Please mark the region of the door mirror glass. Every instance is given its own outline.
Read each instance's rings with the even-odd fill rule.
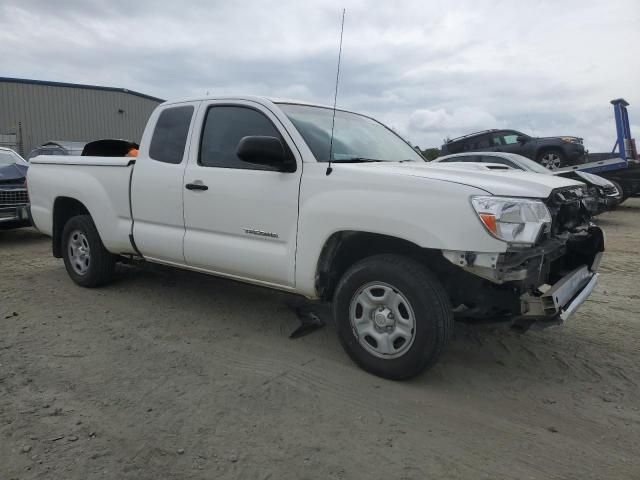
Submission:
[[[284,171],[290,171],[290,164],[287,160],[282,142],[278,138],[269,136],[245,136],[240,141],[237,148],[237,156],[243,161],[249,163],[272,166]]]
[[[523,135],[518,135],[516,139],[517,141],[518,142],[523,144],[526,143],[527,139],[527,137]]]

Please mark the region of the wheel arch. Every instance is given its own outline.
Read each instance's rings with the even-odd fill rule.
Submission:
[[[552,152],[559,153],[562,157],[566,157],[566,155],[564,151],[561,146],[557,145],[543,145],[538,148],[536,152],[536,159],[540,159],[544,154]]]
[[[316,266],[315,289],[319,297],[324,300],[330,300],[333,296],[337,283],[349,267],[362,259],[379,254],[396,254],[408,257],[428,266],[442,262],[442,256],[440,250],[424,248],[412,242],[398,237],[370,232],[343,230],[334,233],[328,238],[323,246]]]
[[[62,234],[65,225],[70,218],[79,215],[87,215],[91,216],[90,212],[84,204],[78,200],[72,197],[60,196],[55,199],[53,209],[52,238],[52,251],[55,258],[62,258]]]

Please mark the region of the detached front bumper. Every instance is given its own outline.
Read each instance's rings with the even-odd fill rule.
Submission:
[[[586,300],[597,285],[599,265],[604,251],[604,233],[599,227],[592,225],[585,229],[553,238],[538,246],[499,254],[473,252],[443,251],[443,255],[456,268],[449,271],[448,281],[444,283],[450,293],[455,314],[460,318],[479,319],[500,319],[508,321],[525,330],[535,324],[539,326],[553,325],[570,318]]]
[[[588,266],[584,265],[577,268],[557,282],[539,296],[529,293],[521,295],[523,317],[534,320],[541,319],[555,319],[568,320],[586,300],[597,285],[599,274],[590,270]]]

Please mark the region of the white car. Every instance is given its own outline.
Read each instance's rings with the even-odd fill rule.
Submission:
[[[339,338],[348,354],[364,369],[387,378],[399,379],[414,376],[436,362],[451,337],[454,317],[502,319],[526,327],[535,322],[556,322],[571,315],[593,290],[604,245],[603,232],[579,212],[583,185],[572,180],[523,172],[459,171],[429,165],[403,138],[372,118],[342,110],[335,111],[326,107],[297,102],[237,96],[216,98],[202,97],[164,103],[153,112],[143,135],[138,158],[49,156],[32,158],[28,178],[33,220],[39,230],[53,237],[53,255],[63,258],[69,276],[80,286],[96,287],[114,279],[114,264],[124,257],[227,277],[332,303]]]
[[[446,164],[458,163],[463,164],[499,164],[512,169],[528,171],[548,175],[554,175],[581,181],[587,185],[587,195],[584,203],[592,215],[597,215],[618,205],[622,199],[622,192],[613,182],[595,174],[573,169],[551,170],[528,158],[517,154],[501,152],[466,152],[438,157],[432,162]]]

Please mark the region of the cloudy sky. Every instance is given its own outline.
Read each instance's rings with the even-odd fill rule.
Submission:
[[[236,0],[177,1],[115,0],[0,0],[0,76],[124,87],[163,98],[222,93],[248,93],[332,103],[342,7],[347,8],[338,106],[374,115],[421,147],[440,146],[442,139],[485,128],[508,127],[536,135],[576,135],[584,137],[590,151],[609,151],[616,137],[610,100],[622,96],[632,104],[629,110],[635,136],[640,137],[640,0],[476,0],[354,1]]]

